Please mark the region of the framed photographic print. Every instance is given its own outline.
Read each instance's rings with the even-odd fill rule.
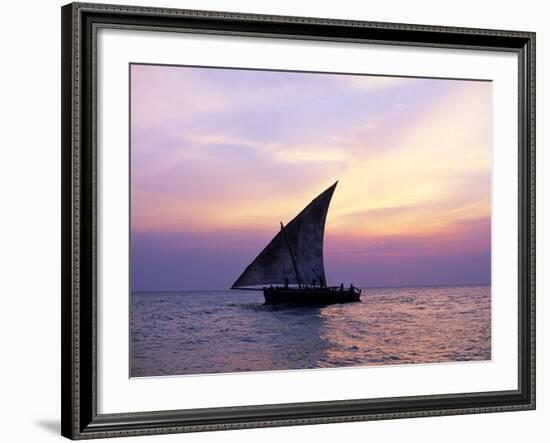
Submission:
[[[535,409],[535,34],[522,32],[74,3],[62,9],[62,435],[74,439]]]

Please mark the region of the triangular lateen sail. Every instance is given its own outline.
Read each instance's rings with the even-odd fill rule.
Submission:
[[[283,284],[287,278],[289,284],[311,284],[315,281],[317,285],[326,285],[326,280],[323,261],[323,241],[326,216],[331,199],[338,182],[336,182],[316,198],[282,229],[252,262],[235,282],[231,288],[272,284]]]

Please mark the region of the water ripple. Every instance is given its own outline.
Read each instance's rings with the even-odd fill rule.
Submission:
[[[262,294],[250,291],[213,291],[133,294],[131,306],[131,374],[136,377],[143,376],[293,369],[484,360],[491,359],[490,286],[453,286],[447,287],[363,289],[362,303],[313,307],[265,306]]]

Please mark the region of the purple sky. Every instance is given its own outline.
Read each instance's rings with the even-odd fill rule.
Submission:
[[[279,221],[288,222],[315,196],[339,179],[329,212],[325,234],[325,266],[329,284],[350,283],[365,286],[490,283],[491,145],[491,82],[216,69],[146,65],[131,65],[131,261],[132,290],[227,289],[278,230]]]

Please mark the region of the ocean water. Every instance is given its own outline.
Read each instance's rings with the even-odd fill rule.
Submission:
[[[263,305],[263,292],[234,290],[133,293],[131,300],[130,372],[132,377],[187,374],[196,374],[357,366],[491,360],[490,286],[447,286],[440,287],[363,288],[361,303],[338,304],[321,307],[301,306]]]

